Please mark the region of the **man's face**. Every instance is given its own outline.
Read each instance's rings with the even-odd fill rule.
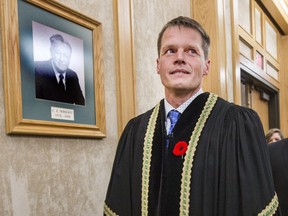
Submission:
[[[164,32],[161,45],[159,58],[157,60],[157,71],[160,76],[162,82],[165,87],[165,94],[189,95],[198,90],[202,87],[203,76],[207,75],[209,70],[210,64],[210,60],[205,60],[204,53],[202,47],[202,40],[201,36],[199,32],[195,30],[190,28],[182,27],[174,26],[176,27],[170,27]]]
[[[54,66],[59,73],[64,72],[68,69],[70,62],[71,55],[71,51],[70,47],[66,44],[61,42],[55,42],[55,44],[51,49],[51,55]]]

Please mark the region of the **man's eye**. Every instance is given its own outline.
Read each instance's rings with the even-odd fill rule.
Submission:
[[[189,50],[189,54],[191,54],[193,56],[197,55],[197,54],[196,50],[192,49]]]
[[[169,54],[174,53],[175,53],[173,49],[167,49],[165,53]]]

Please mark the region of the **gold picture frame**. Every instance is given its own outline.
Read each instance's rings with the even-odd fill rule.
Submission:
[[[104,138],[106,133],[103,76],[102,42],[101,23],[92,19],[53,0],[2,0],[1,5],[2,55],[5,106],[6,126],[6,130],[7,134],[41,135],[49,136]],[[82,90],[85,94],[85,105],[78,105],[36,98],[35,91],[34,63],[36,50],[42,48],[42,44],[35,49],[37,30],[38,26],[41,26],[41,30],[38,29],[42,36],[49,36],[49,31],[54,32],[60,32],[80,42],[82,60],[79,64],[83,71],[82,79],[84,84]]]

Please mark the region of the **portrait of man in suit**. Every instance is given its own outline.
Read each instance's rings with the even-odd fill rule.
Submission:
[[[43,61],[35,61],[35,76],[36,98],[41,99],[73,104],[81,105],[85,105],[85,99],[82,92],[79,82],[78,76],[76,72],[69,68],[72,52],[72,48],[69,42],[60,34],[53,34],[50,38],[50,54],[51,58],[47,60]]]

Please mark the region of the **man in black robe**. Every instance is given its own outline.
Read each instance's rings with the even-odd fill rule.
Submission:
[[[158,37],[158,48],[157,71],[165,88],[165,98],[151,110],[129,121],[120,139],[118,146],[108,189],[104,206],[104,214],[125,216],[156,215],[168,216],[181,215],[206,216],[226,216],[279,215],[278,200],[274,187],[269,159],[268,150],[262,126],[258,116],[254,111],[228,102],[211,93],[204,93],[202,89],[203,77],[208,74],[210,65],[208,54],[210,38],[198,22],[187,17],[178,17],[167,23],[163,28]],[[170,126],[175,124],[170,117],[170,110],[177,110],[181,116],[170,133]]]
[[[283,216],[288,216],[288,137],[277,142],[272,143],[268,145],[268,147],[270,155],[271,160],[272,172],[274,180],[275,188],[279,198],[279,202]]]

